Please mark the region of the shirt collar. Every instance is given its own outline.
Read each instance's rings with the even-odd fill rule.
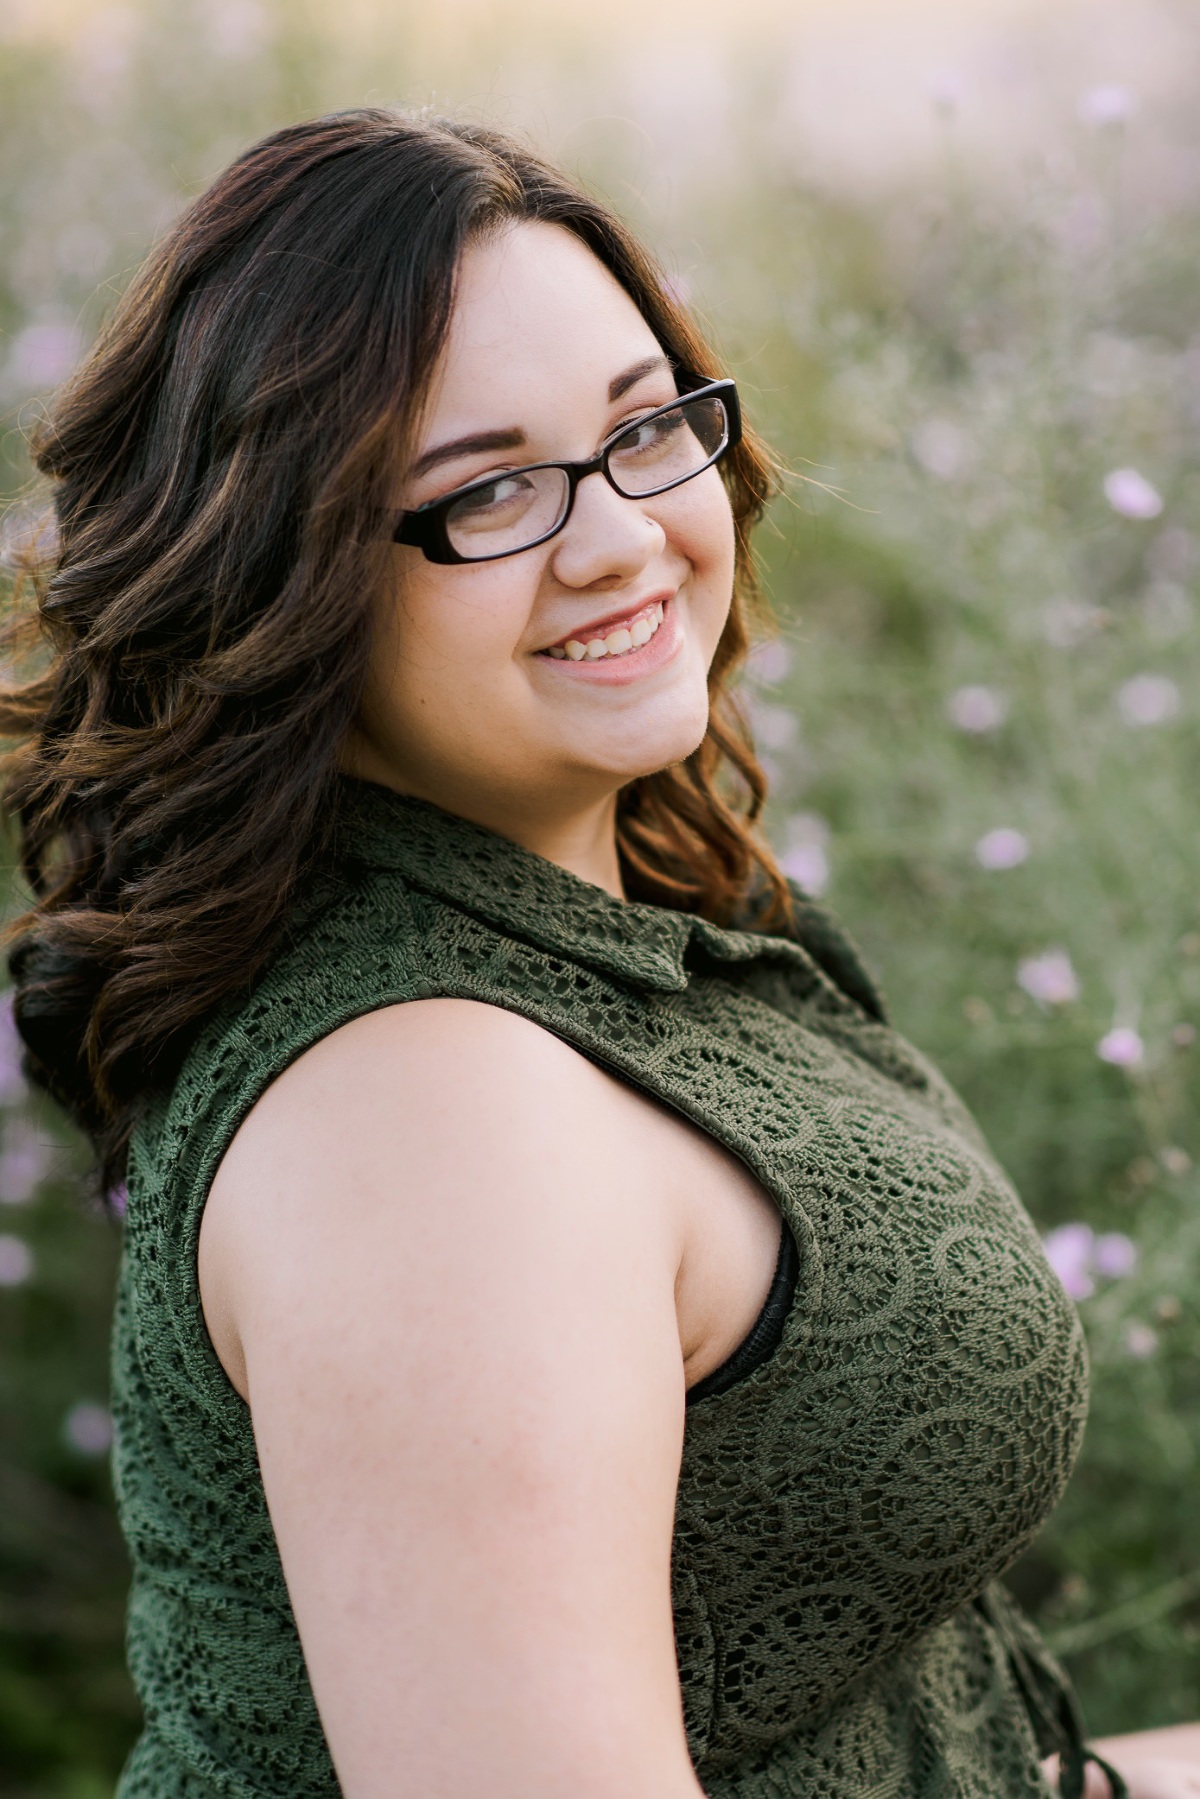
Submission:
[[[432,894],[528,943],[651,992],[678,993],[688,986],[689,972],[709,962],[742,965],[761,959],[787,965],[824,991],[826,1009],[861,1011],[881,1023],[887,1020],[882,997],[851,944],[828,915],[793,888],[793,920],[787,936],[719,927],[703,918],[661,906],[620,900],[559,866],[482,827],[424,801],[352,777],[341,776],[333,852],[369,867],[396,871],[413,888]]]
[[[443,899],[525,941],[649,990],[678,993],[688,985],[685,956],[697,920],[668,908],[620,900],[565,869],[480,826],[425,802],[367,782],[342,776],[334,851],[372,867],[397,871],[410,886]]]

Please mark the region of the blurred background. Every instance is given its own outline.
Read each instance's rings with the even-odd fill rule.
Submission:
[[[302,0],[0,0],[0,499],[9,543],[38,504],[23,446],[28,422],[84,349],[150,242],[233,153],[276,124],[350,104],[401,102],[488,118],[522,133],[600,189],[648,236],[740,376],[749,412],[795,471],[760,540],[780,635],[754,653],[744,691],[775,780],[770,829],[791,873],[840,912],[884,977],[899,1026],[941,1062],[974,1108],[1025,1198],[1089,1334],[1096,1391],[1082,1462],[1060,1511],[1011,1579],[1075,1674],[1092,1729],[1107,1732],[1200,1717],[1200,1130],[1200,886],[1196,838],[1200,772],[1200,10],[1171,0],[954,0],[612,0],[586,9],[551,0]],[[137,1720],[120,1653],[125,1570],[107,1479],[106,1351],[118,1231],[79,1201],[82,1150],[49,1109],[23,1090],[9,1015],[0,1022],[0,1786],[3,1799],[89,1799],[108,1794]]]

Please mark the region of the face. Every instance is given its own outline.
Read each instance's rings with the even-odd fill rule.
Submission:
[[[350,761],[355,771],[519,837],[522,821],[556,822],[606,803],[629,781],[687,757],[707,727],[707,675],[731,602],[735,534],[724,483],[714,466],[667,494],[634,500],[618,495],[599,473],[582,481],[566,528],[544,544],[497,561],[443,567],[410,546],[395,546],[394,580],[382,598],[365,702]],[[468,249],[461,266],[455,308],[411,463],[398,485],[397,508],[412,509],[486,475],[544,460],[582,460],[593,456],[616,429],[674,398],[677,386],[657,341],[628,295],[578,239],[559,227],[521,223]]]

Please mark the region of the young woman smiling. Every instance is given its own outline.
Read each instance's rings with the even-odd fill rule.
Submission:
[[[1041,1757],[1062,1752],[1064,1794],[1082,1790],[1085,1755],[1069,1686],[994,1579],[1024,1549],[1062,1491],[1082,1429],[1085,1382],[1079,1326],[1013,1193],[946,1084],[889,1026],[877,991],[835,923],[784,883],[753,827],[764,783],[729,695],[753,594],[747,534],[769,490],[768,463],[742,427],[734,390],[642,251],[606,209],[510,140],[462,126],[360,111],[286,129],[246,153],[191,207],[146,267],[40,437],[40,466],[55,481],[61,545],[39,603],[52,661],[9,701],[8,799],[36,900],[12,952],[18,1017],[35,1073],[93,1134],[109,1188],[127,1182],[126,1246],[114,1348],[117,1489],[134,1568],[129,1649],[147,1720],[121,1783],[122,1799],[479,1799],[738,1799],[1046,1793]]]

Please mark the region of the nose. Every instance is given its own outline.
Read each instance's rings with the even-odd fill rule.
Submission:
[[[569,521],[556,540],[550,568],[558,581],[571,588],[613,588],[631,581],[664,550],[667,536],[660,523],[643,510],[645,502],[623,497],[597,471],[580,482]]]

